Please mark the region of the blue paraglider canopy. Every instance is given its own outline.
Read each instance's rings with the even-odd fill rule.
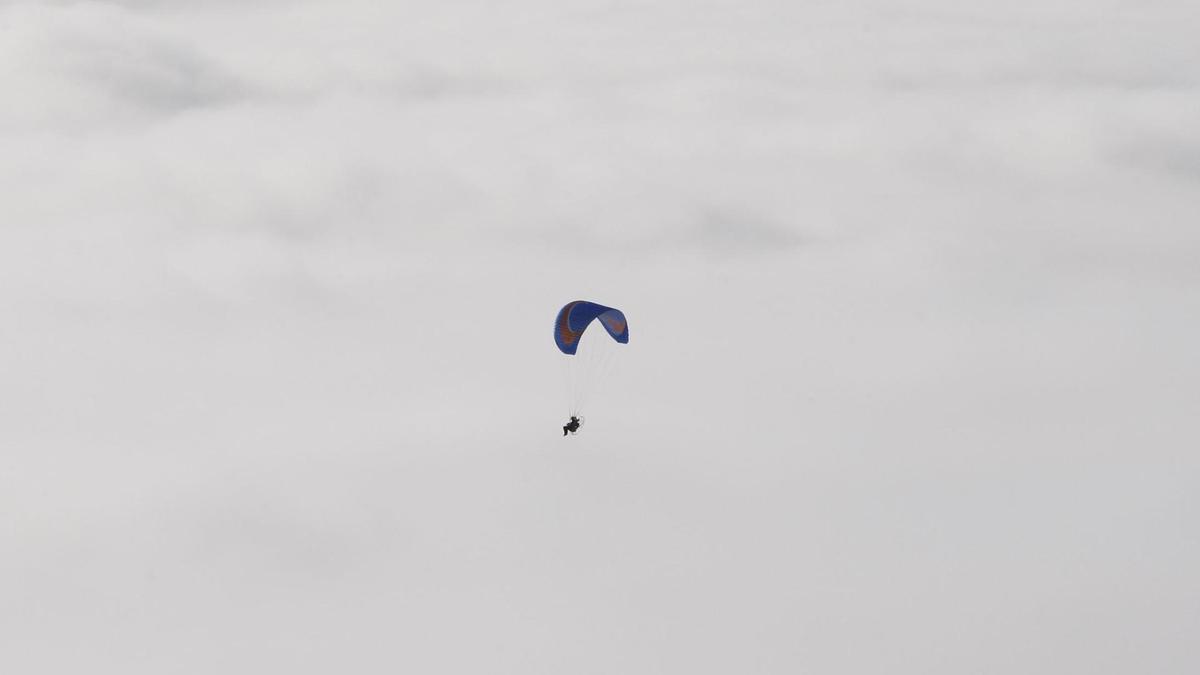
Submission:
[[[587,301],[572,301],[560,309],[555,324],[554,336],[556,344],[563,353],[569,355],[576,354],[580,338],[591,323],[598,319],[612,338],[619,343],[628,343],[629,335],[625,315],[619,310]]]

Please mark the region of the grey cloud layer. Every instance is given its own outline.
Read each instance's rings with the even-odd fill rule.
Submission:
[[[1031,2],[1001,7],[935,0],[855,6],[785,2],[0,2],[0,426],[0,671],[30,673],[98,669],[125,672],[853,672],[1190,673],[1196,670],[1198,439],[1200,253],[1195,15],[1190,2]],[[547,333],[554,309],[578,297],[621,306],[634,338],[579,438],[560,440],[559,364]]]

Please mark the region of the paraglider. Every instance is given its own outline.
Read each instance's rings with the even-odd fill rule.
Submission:
[[[563,435],[574,434],[582,424],[582,409],[588,397],[611,369],[619,344],[627,344],[629,339],[628,325],[624,313],[617,309],[591,302],[578,300],[566,304],[559,311],[555,322],[554,337],[556,345],[564,357],[564,367],[566,378],[570,420],[563,428]],[[596,322],[604,327],[604,331],[588,330]]]

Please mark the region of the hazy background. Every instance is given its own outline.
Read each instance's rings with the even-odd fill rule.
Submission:
[[[1195,1],[860,2],[702,1],[127,2],[0,2],[0,670],[10,673],[1080,673],[1200,672],[1200,52]],[[580,297],[624,308],[633,337],[578,437],[561,439],[566,405],[550,324],[559,305]]]

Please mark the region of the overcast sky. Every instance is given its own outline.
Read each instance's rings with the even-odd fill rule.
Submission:
[[[1200,672],[1200,14],[1193,0],[866,1],[670,0],[73,2],[0,0],[0,526],[0,670],[7,673],[715,673],[1107,674]],[[560,437],[567,407],[550,325],[559,306],[579,298],[623,308],[632,334],[575,438]]]

